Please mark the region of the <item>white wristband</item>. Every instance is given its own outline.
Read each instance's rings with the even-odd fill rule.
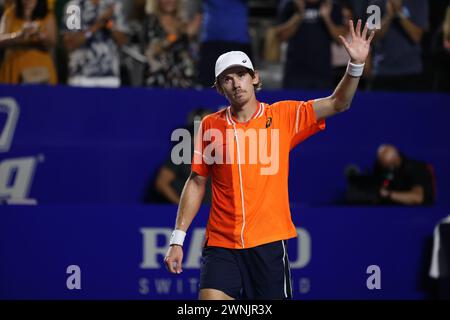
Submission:
[[[186,234],[187,233],[181,230],[174,230],[171,235],[170,241],[170,245],[178,245],[183,246],[183,244]]]
[[[350,76],[354,77],[358,77],[362,76],[365,64],[366,63],[361,64],[357,64],[351,63],[349,60],[347,67],[347,72]]]

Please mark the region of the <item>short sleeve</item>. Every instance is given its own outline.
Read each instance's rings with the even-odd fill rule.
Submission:
[[[204,118],[201,123],[200,127],[195,137],[194,147],[194,151],[191,168],[192,171],[202,176],[208,176],[210,167],[204,160],[204,151],[206,146],[203,137],[207,129],[206,126],[206,118]]]
[[[413,186],[418,185],[425,186],[427,182],[427,176],[426,165],[424,164],[413,164],[415,165],[410,165],[408,168],[408,173],[411,180],[412,187]]]
[[[309,137],[320,131],[325,130],[325,120],[323,119],[317,121],[314,109],[313,108],[313,99],[306,102],[302,101],[284,101],[281,106],[282,114],[282,122],[284,120],[288,128],[291,139],[291,149]]]
[[[432,204],[434,200],[434,195],[435,189],[433,168],[431,165],[421,162],[411,163],[405,167],[407,167],[407,173],[410,178],[411,188],[418,185],[422,187],[424,191],[424,200],[422,204]]]

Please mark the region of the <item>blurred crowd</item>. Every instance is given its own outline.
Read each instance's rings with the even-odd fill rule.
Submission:
[[[211,87],[214,81],[213,74],[215,59],[224,52],[237,49],[246,52],[261,71],[265,88],[312,89],[332,89],[345,71],[349,56],[340,44],[339,35],[348,36],[348,20],[360,18],[373,24],[372,11],[367,14],[367,8],[373,4],[380,8],[379,29],[374,40],[371,56],[365,68],[361,89],[371,90],[420,91],[450,91],[450,9],[449,0],[133,0],[0,0],[1,17],[0,28],[0,84],[65,84],[74,86],[97,87],[143,86],[165,88],[194,88]]]

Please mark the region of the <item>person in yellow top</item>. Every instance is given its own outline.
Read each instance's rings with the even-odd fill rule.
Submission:
[[[8,8],[2,17],[0,28],[0,48],[6,48],[4,59],[0,69],[0,83],[12,84],[29,83],[57,84],[57,79],[56,72],[50,51],[55,46],[56,40],[56,24],[54,16],[48,9],[46,0],[17,0],[14,5]]]

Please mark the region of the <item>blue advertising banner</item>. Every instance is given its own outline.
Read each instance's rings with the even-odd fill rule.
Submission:
[[[0,299],[197,299],[201,249],[208,212],[208,207],[202,207],[190,228],[185,242],[183,274],[173,275],[164,269],[163,261],[175,218],[176,207],[169,205],[132,206],[126,205],[79,205],[73,206],[59,205],[43,206],[6,206],[1,208],[0,225]],[[445,209],[415,208],[320,207],[293,207],[292,212],[293,221],[297,227],[298,238],[289,240],[289,254],[294,298],[306,300],[313,299],[421,299],[427,297],[423,282],[427,277],[430,262],[429,251],[426,244],[431,237],[435,224],[447,213]]]
[[[185,126],[188,113],[194,108],[202,106],[214,111],[226,104],[225,99],[212,90],[100,89],[91,89],[60,87],[28,87],[0,86],[0,202],[33,204],[138,204],[143,202],[148,189],[152,187],[157,170],[169,158],[172,145],[171,136],[174,129]],[[344,172],[347,165],[354,163],[365,169],[373,165],[377,147],[382,143],[393,143],[409,156],[433,164],[437,180],[438,204],[450,205],[450,163],[450,143],[445,130],[450,113],[450,94],[436,94],[361,93],[357,94],[349,111],[328,120],[326,130],[310,138],[291,152],[289,185],[291,202],[317,205],[341,203],[346,186]],[[306,100],[324,96],[330,92],[264,91],[257,95],[261,101],[272,102],[289,99]]]
[[[203,207],[189,231],[185,248],[184,272],[177,277],[164,270],[162,262],[175,219],[176,207],[169,205],[143,205],[147,190],[153,185],[156,171],[169,157],[172,145],[171,136],[174,129],[185,126],[187,116],[194,108],[205,107],[214,111],[227,104],[225,99],[212,90],[94,89],[29,86],[0,86],[0,218],[0,299],[193,299],[197,297],[201,247],[209,208]],[[295,299],[421,299],[426,297],[425,285],[429,261],[429,245],[434,225],[447,213],[450,205],[450,143],[446,131],[450,100],[449,94],[360,93],[356,95],[350,110],[327,121],[327,129],[304,142],[291,152],[289,184],[291,209],[299,237],[288,242]],[[434,164],[437,181],[437,206],[408,208],[394,207],[353,207],[341,206],[346,186],[344,171],[348,164],[355,163],[364,169],[372,167],[378,145],[386,142],[395,144],[410,157]],[[322,97],[330,92],[262,91],[257,98],[268,103],[286,99],[305,100]]]

